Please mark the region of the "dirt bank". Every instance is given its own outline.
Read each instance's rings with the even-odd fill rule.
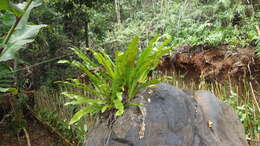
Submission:
[[[163,73],[168,74],[173,72],[177,72],[186,75],[188,75],[187,78],[198,79],[203,78],[207,80],[214,80],[221,81],[226,80],[230,78],[240,81],[245,78],[260,81],[260,60],[255,59],[255,55],[254,50],[256,49],[252,47],[244,48],[239,48],[235,50],[231,51],[227,51],[225,47],[222,46],[209,49],[202,46],[198,46],[194,47],[184,47],[176,49],[175,54],[166,56],[162,60],[160,65],[157,69]]]

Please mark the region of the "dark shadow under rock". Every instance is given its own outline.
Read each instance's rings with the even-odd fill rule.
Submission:
[[[244,146],[248,145],[246,141],[242,125],[232,108],[220,101],[211,93],[207,91],[192,91],[188,93],[167,84],[159,84],[157,88],[145,88],[139,95],[139,97],[134,100],[133,103],[140,103],[145,105],[140,107],[133,106],[125,110],[124,115],[118,118],[113,125],[113,128],[108,128],[105,123],[100,123],[93,131],[89,133],[88,137],[84,145],[87,146],[165,146]]]

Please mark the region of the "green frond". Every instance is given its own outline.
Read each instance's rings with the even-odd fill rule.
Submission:
[[[84,61],[84,62],[88,67],[89,69],[99,66],[92,61],[91,60],[81,49],[77,48],[71,48],[72,51],[73,49],[73,51],[78,57]],[[87,50],[86,48],[85,50]]]
[[[80,101],[84,101],[85,104],[86,102],[92,104],[104,104],[105,102],[106,101],[96,99],[88,98],[85,96],[77,93],[69,92],[62,92],[63,95],[73,100]]]
[[[101,100],[97,100],[89,98],[83,98],[81,99],[77,99],[77,100],[65,103],[65,105],[71,105],[86,104],[96,104],[101,105],[99,104],[104,104],[105,102]]]
[[[91,88],[87,85],[83,83],[80,83],[78,79],[74,79],[70,80],[62,82],[62,83],[73,86],[74,87],[82,89],[89,92],[90,93],[94,95],[98,94],[102,94],[98,91],[100,90],[93,89]]]
[[[101,106],[97,105],[89,105],[91,106],[86,106],[88,107],[83,108],[75,114],[74,115],[70,121],[69,124],[72,124],[78,121],[78,119],[79,121],[81,117],[88,114],[91,114],[99,112],[101,110]]]
[[[89,83],[82,83],[77,79],[69,79],[63,82],[64,83],[83,90],[93,95],[96,98],[88,98],[78,93],[68,92],[63,92],[62,94],[73,100],[65,104],[67,105],[90,104],[78,112],[74,115],[70,123],[73,123],[80,119],[83,115],[91,113],[104,112],[111,108],[116,110],[115,116],[119,116],[123,114],[125,109],[125,104],[129,104],[129,103],[140,89],[159,82],[159,80],[155,80],[149,81],[147,79],[149,72],[155,69],[163,55],[171,50],[171,48],[167,47],[171,40],[167,39],[160,44],[157,43],[161,39],[159,36],[155,36],[148,44],[146,49],[142,50],[138,48],[138,44],[140,39],[136,37],[132,40],[125,52],[116,52],[114,61],[102,50],[89,49],[93,54],[94,58],[98,63],[94,65],[93,61],[78,48],[72,48],[73,52],[84,62],[74,61],[61,61],[61,63],[68,63],[73,66],[78,68],[83,71],[90,82],[91,85],[86,85]],[[102,71],[98,70],[93,72],[89,71],[94,67],[98,67],[99,64],[104,70]]]
[[[100,53],[95,51],[92,49],[90,50],[92,51],[95,58],[99,63],[100,64],[104,67],[110,77],[113,78],[114,74],[114,73],[113,69],[114,65],[112,61],[108,55],[107,55],[103,52]]]

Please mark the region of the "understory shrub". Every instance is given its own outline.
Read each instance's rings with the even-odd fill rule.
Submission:
[[[243,47],[251,45],[256,35],[255,25],[260,25],[259,17],[260,18],[258,10],[252,5],[250,5],[239,0],[238,1],[226,0],[201,1],[197,0],[185,1],[178,1],[168,0],[148,2],[139,2],[144,4],[142,4],[132,1],[122,0],[122,12],[125,19],[122,23],[120,28],[115,28],[114,31],[108,31],[105,41],[110,46],[119,48],[128,42],[128,38],[137,35],[141,36],[146,40],[147,40],[156,33],[168,34],[175,38],[173,42],[176,46],[191,45],[204,45],[215,46],[228,44],[232,48],[238,47]]]

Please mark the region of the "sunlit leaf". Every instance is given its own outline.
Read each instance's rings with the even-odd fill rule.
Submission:
[[[18,90],[15,88],[4,88],[0,87],[0,92],[4,93],[8,93],[6,92],[11,93],[14,95],[17,95],[18,94]]]
[[[13,25],[16,19],[15,15],[11,13],[8,13],[4,14],[2,18],[3,20],[3,24],[10,27]]]
[[[60,60],[56,63],[63,64],[70,64],[71,62],[67,60]]]
[[[115,115],[118,116],[122,115],[124,112],[124,106],[122,102],[120,100],[116,99],[115,101],[114,99],[114,103],[116,110],[117,108],[117,111]]]
[[[81,101],[83,103],[87,103],[100,104],[104,104],[104,101],[102,100],[87,98],[86,96],[78,94],[79,93],[66,92],[62,92],[62,94],[71,99],[75,99],[77,101]],[[79,102],[75,102],[75,105],[77,103]],[[70,102],[73,103],[74,103],[74,102]]]
[[[17,5],[11,2],[9,2],[9,10],[13,12],[16,16],[22,16],[24,14],[24,10],[19,8]]]
[[[34,41],[34,38],[38,33],[41,28],[47,26],[45,25],[29,25],[21,29],[17,30],[11,37],[9,42],[7,44],[3,51],[1,52],[0,57],[0,61],[5,61],[13,59],[17,59],[16,54],[19,50],[23,48],[25,44],[30,43]]]
[[[213,122],[209,120],[208,121],[208,127],[211,128],[212,128],[213,124]]]
[[[25,44],[30,43],[35,40],[34,39],[34,38],[38,33],[41,28],[47,26],[45,25],[27,25],[29,15],[32,9],[40,5],[42,5],[41,4],[40,0],[37,0],[32,2],[26,11],[22,16],[22,17],[17,26],[15,29],[15,32],[11,35],[10,39],[4,47],[4,50],[1,52],[0,57],[0,61],[5,61],[13,59],[20,60],[16,55],[19,50],[25,47]],[[12,8],[19,9],[23,9],[25,5],[25,3],[22,5],[17,5],[11,4],[12,6]]]
[[[26,11],[23,15],[16,28],[17,29],[23,29],[23,26],[24,28],[27,24],[29,17],[30,14],[33,8],[40,6],[42,4],[41,0],[33,0],[29,7],[28,7]],[[25,2],[24,4],[16,6],[19,7],[17,8],[23,9],[26,4]]]
[[[0,10],[8,10],[12,12],[17,16],[21,16],[23,14],[23,10],[16,6],[15,4],[8,0],[0,0]]]
[[[103,113],[108,109],[114,107],[111,105],[106,105],[102,107],[101,112],[102,113]]]
[[[128,104],[135,95],[140,89],[145,87],[150,86],[150,88],[158,88],[153,84],[157,84],[160,80],[154,80],[148,81],[147,78],[149,72],[154,69],[159,62],[161,57],[166,53],[170,51],[171,48],[165,46],[169,45],[170,39],[167,39],[160,44],[155,43],[160,39],[157,35],[155,38],[150,41],[148,47],[142,51],[138,46],[139,38],[137,37],[132,40],[125,52],[117,52],[115,56],[115,62],[102,50],[96,51],[98,50],[89,49],[92,53],[96,61],[101,65],[104,70],[91,70],[95,65],[88,56],[83,53],[82,50],[75,48],[72,49],[77,56],[83,61],[81,62],[76,60],[70,61],[59,61],[59,63],[67,63],[78,68],[84,72],[86,76],[90,83],[81,83],[76,79],[69,79],[63,83],[79,88],[87,92],[94,95],[95,100],[85,99],[83,95],[79,95],[79,93],[71,93],[63,92],[63,94],[70,98],[74,100],[66,104],[76,104],[87,103],[90,105],[94,104],[100,106],[100,109],[91,111],[88,107],[78,113],[73,117],[72,121],[78,120],[84,114],[100,112],[102,113],[106,111],[111,108],[116,110],[115,116],[119,116],[123,114],[126,106],[134,105],[136,106],[140,106],[140,104]],[[97,104],[96,99],[103,101],[98,103]],[[96,89],[98,92],[94,93]]]
[[[9,10],[10,9],[9,6],[9,0],[0,0],[0,10]]]
[[[119,101],[122,101],[123,97],[122,96],[123,93],[121,92],[117,92],[117,94],[116,94]]]
[[[84,108],[83,108],[75,114],[74,115],[70,121],[69,124],[72,124],[76,122],[83,116],[90,113],[94,113],[99,111],[100,109],[100,107],[96,105],[90,105],[92,106],[88,106]]]
[[[88,103],[89,104],[101,104],[105,103],[105,102],[101,100],[97,100],[89,98],[83,98],[73,101],[65,103],[65,105],[73,105],[84,104]]]

